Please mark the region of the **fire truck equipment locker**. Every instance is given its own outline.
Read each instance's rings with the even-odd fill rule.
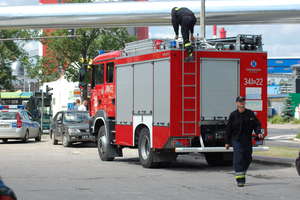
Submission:
[[[200,118],[203,120],[210,120],[223,119],[227,118],[229,113],[236,109],[236,106],[234,100],[239,94],[239,60],[222,59],[206,58],[202,58],[200,66],[201,72],[200,101],[201,109],[200,107],[201,114]]]

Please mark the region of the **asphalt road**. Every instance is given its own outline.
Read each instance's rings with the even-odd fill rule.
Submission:
[[[103,162],[98,159],[97,149],[91,145],[77,145],[71,148],[64,148],[60,145],[54,147],[45,137],[41,143],[30,142],[26,144],[19,142],[11,142],[7,144],[0,143],[0,174],[9,186],[13,188],[21,200],[98,200],[102,199],[109,200],[131,200],[135,199],[148,200],[171,200],[198,199],[217,199],[228,200],[237,199],[242,200],[246,199],[265,200],[283,199],[298,200],[300,195],[300,179],[294,168],[253,163],[248,173],[247,184],[246,188],[236,188],[231,167],[209,167],[201,156],[180,156],[177,163],[168,168],[160,169],[145,169],[139,165],[136,150],[125,150],[123,158],[119,158],[112,162]]]
[[[300,133],[300,126],[299,124],[295,125],[291,124],[277,125],[269,124],[268,127],[268,135],[265,141],[265,144],[268,146],[279,146],[284,147],[299,148],[300,150],[300,142],[297,142],[290,139],[292,138],[299,133]]]

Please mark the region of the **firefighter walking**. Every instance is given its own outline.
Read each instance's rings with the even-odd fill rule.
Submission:
[[[228,122],[227,127],[225,138],[225,148],[228,150],[231,144],[233,148],[233,165],[235,172],[235,176],[237,183],[238,187],[243,187],[246,182],[246,172],[252,161],[252,136],[253,130],[259,139],[263,139],[263,135],[261,131],[261,126],[259,121],[255,115],[254,112],[245,108],[245,97],[237,97],[236,100],[237,110],[233,111],[230,115]]]
[[[191,44],[190,39],[193,41],[195,39],[193,35],[194,31],[194,27],[196,23],[196,18],[193,12],[187,8],[183,7],[182,8],[174,7],[171,12],[172,20],[172,24],[174,29],[175,35],[176,33],[175,39],[178,39],[179,31],[179,24],[181,27],[181,31],[184,44],[184,47],[187,52],[189,57],[192,57],[193,49],[192,42]]]

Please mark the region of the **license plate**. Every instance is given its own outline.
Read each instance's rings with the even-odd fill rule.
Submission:
[[[11,126],[8,124],[0,124],[0,128],[9,128]]]

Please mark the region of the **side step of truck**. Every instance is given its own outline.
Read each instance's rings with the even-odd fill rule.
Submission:
[[[233,152],[233,148],[231,146],[228,150],[224,147],[177,147],[179,148],[175,148],[175,152],[178,153],[194,153],[211,152]],[[253,151],[268,151],[269,149],[269,147],[265,146],[259,146],[257,147],[253,147]]]

